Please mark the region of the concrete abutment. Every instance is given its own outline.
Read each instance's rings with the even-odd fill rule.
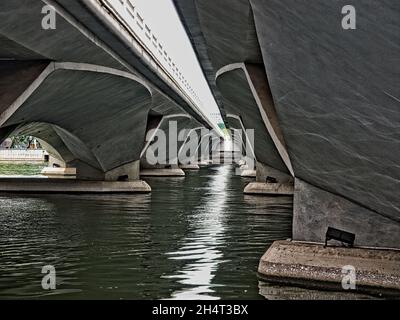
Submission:
[[[276,241],[260,260],[258,271],[260,279],[273,284],[294,285],[301,287],[323,290],[329,290],[346,293],[354,293],[358,292],[380,296],[400,296],[400,250],[395,250],[356,248],[332,247],[325,248],[321,245],[312,243],[288,241]],[[344,276],[352,277],[347,280]]]

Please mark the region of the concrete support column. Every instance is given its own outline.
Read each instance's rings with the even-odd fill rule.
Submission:
[[[79,180],[103,181],[105,178],[105,174],[97,168],[93,167],[86,163],[80,160],[74,160],[66,163],[66,168],[75,168],[76,170],[76,179]]]
[[[121,166],[109,171],[105,173],[105,180],[108,181],[135,181],[140,179],[140,160],[138,160]]]
[[[293,240],[323,243],[325,239],[327,228],[332,227],[356,234],[355,243],[356,246],[400,248],[400,221],[389,218],[382,213],[378,213],[344,198],[309,184],[297,178],[295,184],[294,205],[293,236]]]
[[[48,165],[49,167],[53,168],[53,167],[66,168],[66,163],[62,160],[50,154],[49,156],[49,160]]]
[[[256,167],[256,182],[265,183],[267,180],[267,178],[271,178],[276,180],[277,183],[293,183],[293,178],[289,175],[285,173],[275,169],[263,163],[259,162],[257,162]]]
[[[266,165],[260,162],[257,162],[256,169],[256,182],[248,184],[243,192],[246,194],[269,195],[293,195],[293,178],[289,175],[282,172]]]

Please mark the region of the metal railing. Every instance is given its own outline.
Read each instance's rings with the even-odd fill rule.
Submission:
[[[0,149],[0,162],[3,161],[36,161],[40,162],[45,161],[45,157],[47,154],[45,150],[28,150],[8,149]]]

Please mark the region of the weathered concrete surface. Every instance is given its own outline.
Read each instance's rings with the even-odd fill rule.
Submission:
[[[277,149],[274,141],[269,133],[261,113],[253,92],[250,87],[245,65],[219,70],[217,81],[217,85],[223,96],[225,109],[229,115],[235,115],[239,117],[243,123],[245,129],[254,129],[254,143],[253,148],[257,161],[265,163],[278,170],[289,173],[288,169],[281,157]],[[243,129],[243,128],[235,128],[238,129]]]
[[[257,174],[256,170],[252,170],[244,168],[239,170],[241,170],[240,176],[241,174],[241,177],[256,178]]]
[[[108,181],[127,180],[132,181],[141,179],[140,178],[140,160],[135,160],[137,161],[130,162],[115,168],[105,173],[105,180]]]
[[[263,195],[293,195],[294,191],[294,187],[292,183],[266,183],[254,182],[247,185],[244,190],[244,194]]]
[[[238,62],[257,63],[262,62],[262,57],[257,38],[251,7],[248,0],[235,0],[237,1],[225,0],[214,1],[206,0],[196,0],[196,6],[199,19],[205,40],[207,44],[208,53],[211,59],[214,70],[218,70],[227,65]],[[187,0],[177,0],[178,4]]]
[[[185,176],[185,174],[183,170],[181,169],[144,169],[140,171],[140,176],[143,177],[181,177]]]
[[[357,9],[357,30],[343,30],[341,24],[341,11],[346,1],[297,0],[279,1],[250,0],[253,9],[256,28],[265,66],[279,119],[290,154],[295,173],[297,177],[323,189],[350,199],[392,220],[392,224],[400,224],[400,163],[400,114],[399,110],[400,96],[399,76],[400,66],[398,59],[400,52],[400,2],[395,0],[358,0],[351,3]],[[388,231],[383,228],[382,235]]]
[[[271,282],[298,284],[299,285],[309,287],[319,287],[340,290],[342,290],[342,281],[343,277],[342,268],[345,266],[354,266],[356,273],[356,291],[378,294],[395,294],[400,296],[400,251],[394,250],[374,250],[357,248],[329,247],[325,248],[320,245],[302,243],[285,241],[278,241],[273,244],[262,258],[260,262],[258,271],[261,278]]]
[[[201,161],[197,164],[201,167],[207,167],[212,165],[213,164],[212,160],[204,160],[202,161]]]
[[[76,168],[60,168],[46,167],[48,168],[44,168],[41,172],[41,175],[46,176],[46,177],[56,179],[54,178],[59,178],[66,179],[64,178],[76,179]]]
[[[236,120],[229,116],[231,109],[228,101],[222,97],[216,83],[215,79],[217,78],[216,71],[225,66],[237,62],[262,63],[262,56],[258,46],[256,34],[252,17],[251,8],[247,0],[227,1],[228,0],[215,1],[173,0],[183,23],[186,28],[209,84],[215,95],[222,114],[227,121],[228,126],[232,129],[242,129],[240,125],[238,127]],[[236,50],[231,50],[233,45]],[[263,139],[269,139],[265,135]]]
[[[356,234],[355,245],[364,246],[398,248],[400,243],[400,225],[391,219],[342,197],[328,192],[313,186],[296,178],[295,185],[293,230],[293,239],[297,240],[318,242],[323,243],[328,226],[334,227],[343,230]]]
[[[0,142],[9,135],[23,133],[37,137],[47,144],[56,158],[65,163],[66,168],[77,168],[77,178],[91,180],[139,180],[139,168],[137,163],[143,150],[145,134],[152,116],[167,116],[173,114],[184,114],[194,121],[186,123],[189,128],[193,124],[212,127],[207,118],[169,81],[165,81],[165,75],[154,68],[154,63],[143,62],[142,51],[133,38],[125,32],[115,20],[110,22],[110,17],[97,2],[74,1],[4,0],[0,4]],[[53,4],[57,14],[57,29],[49,31],[39,27],[43,18],[42,9],[45,3]],[[26,27],[34,25],[38,28]]]
[[[66,163],[60,159],[62,158],[60,157],[56,157],[50,153],[49,158],[48,165],[49,167],[53,167],[66,168]],[[48,150],[47,148],[43,146],[43,141],[41,141],[41,144],[44,149],[44,150]]]
[[[0,4],[0,58],[23,60],[37,60],[62,61],[99,65],[129,72],[135,75],[139,75],[148,81],[154,91],[162,91],[165,98],[176,102],[181,111],[187,112],[206,126],[211,126],[200,110],[196,110],[153,69],[151,64],[147,65],[143,62],[142,57],[132,40],[121,27],[116,31],[115,26],[121,26],[116,22],[109,24],[110,16],[102,11],[100,5],[95,2],[62,0],[46,1],[55,6],[57,13],[57,29],[49,31],[41,28],[40,23],[43,18],[42,9],[45,4],[42,0],[2,0]],[[26,27],[39,25],[37,28]]]
[[[51,144],[54,139],[54,147],[66,161],[68,166],[71,161],[79,160],[99,172],[92,177],[83,172],[84,178],[103,179],[100,175],[110,172],[124,164],[139,160],[144,143],[147,118],[152,103],[150,90],[140,79],[128,73],[121,72],[117,70],[90,65],[70,63],[51,63],[35,81],[33,85],[17,100],[0,115],[0,125],[4,127],[15,126],[24,127],[26,123],[39,123],[44,124],[55,133],[39,132],[37,136]],[[82,170],[77,166],[79,178]],[[117,124],[119,130],[114,130]]]
[[[229,120],[229,128],[231,132],[232,138],[233,143],[240,152],[243,157],[248,157],[254,159],[256,158],[254,151],[254,147],[251,142],[246,133],[243,123],[239,117],[228,113],[227,117]]]
[[[89,31],[93,36],[93,40],[96,44],[101,43],[114,53],[113,56],[125,67],[135,74],[139,74],[148,80],[154,90],[162,93],[165,98],[175,102],[181,110],[187,113],[209,128],[215,128],[215,125],[204,115],[203,111],[187,99],[172,82],[165,81],[166,74],[160,75],[158,70],[152,66],[156,63],[142,63],[149,58],[142,55],[142,50],[137,48],[140,46],[127,30],[117,21],[113,19],[108,11],[96,1],[84,1],[56,0],[61,9],[65,9],[64,16],[70,15],[75,19],[82,23],[82,27]]]
[[[95,181],[82,181],[66,179],[45,179],[35,178],[31,179],[17,178],[0,178],[0,192],[15,193],[147,193],[151,192],[150,186],[145,182],[140,180],[128,182],[117,182]]]
[[[256,167],[256,181],[261,183],[265,183],[267,178],[272,178],[276,179],[277,182],[283,184],[290,184],[293,186],[294,182],[293,177],[288,174],[273,168],[260,162],[257,162]]]
[[[371,0],[358,0],[352,3],[357,11],[357,30],[344,30],[341,25],[342,17],[341,11],[346,1],[299,0],[279,1],[247,0],[229,1],[196,0],[189,10],[182,2],[186,0],[174,0],[186,27],[192,30],[201,30],[202,37],[194,38],[193,46],[208,56],[215,74],[219,69],[231,64],[263,64],[271,93],[277,118],[295,176],[312,185],[329,192],[328,203],[337,203],[332,207],[324,207],[324,211],[318,209],[322,203],[315,192],[314,197],[299,195],[302,199],[295,211],[306,218],[294,221],[294,233],[303,240],[320,239],[323,228],[336,221],[346,229],[353,229],[366,235],[358,240],[371,245],[383,246],[388,243],[400,249],[399,231],[400,219],[400,168],[399,164],[400,152],[399,112],[400,94],[398,57],[400,53],[400,3],[395,0],[386,0],[379,2]],[[226,86],[228,94],[248,95],[246,86],[235,86],[231,81],[244,81],[244,77],[227,73],[221,80],[221,86]],[[342,201],[331,201],[336,195],[351,201],[351,210],[344,211],[340,208]],[[250,100],[242,99],[238,113],[248,105]],[[240,128],[240,121],[235,121],[234,128]],[[229,110],[230,105],[224,101],[225,110]],[[375,231],[369,228],[377,221]],[[366,230],[372,231],[369,239]],[[271,166],[271,160],[263,162]]]
[[[49,62],[38,60],[40,61],[14,61],[0,62],[0,114],[8,108],[32,83],[43,71],[48,66]]]
[[[186,165],[182,165],[178,166],[181,168],[179,169],[186,170],[199,170],[200,168],[200,166],[196,164],[190,164]]]
[[[251,7],[247,0],[242,0],[233,2],[224,0],[216,2],[203,0],[185,2],[185,1],[176,0],[175,3],[183,21],[187,28],[204,69],[211,86],[213,86],[212,74],[217,79],[216,84],[223,97],[223,107],[231,128],[240,130],[255,129],[255,140],[252,152],[258,161],[265,163],[278,170],[292,174],[292,169],[284,140],[274,108],[272,97],[262,63],[262,55],[258,44]],[[244,144],[248,143],[247,138],[243,136]]]

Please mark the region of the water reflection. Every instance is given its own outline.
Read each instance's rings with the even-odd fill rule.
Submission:
[[[342,291],[323,291],[303,288],[297,287],[292,287],[272,284],[260,281],[259,284],[260,295],[264,296],[267,300],[364,300],[379,299],[375,297],[364,294]]]
[[[225,190],[230,169],[229,167],[218,167],[217,172],[211,176],[209,181],[205,187],[206,192],[203,196],[201,201],[202,205],[198,205],[190,215],[192,216],[190,223],[191,232],[180,242],[182,244],[178,251],[171,252],[167,253],[168,258],[172,260],[182,260],[186,262],[182,269],[178,270],[175,275],[165,276],[165,278],[176,279],[186,288],[177,291],[172,294],[172,299],[186,300],[220,299],[212,294],[216,292],[213,288],[212,281],[218,268],[219,264],[223,263],[223,253],[220,249],[224,244],[225,232],[224,219],[226,200],[226,192]]]
[[[187,173],[186,178],[151,178],[147,179],[153,190],[151,195],[111,195],[107,196],[79,195],[34,195],[20,196],[0,195],[0,298],[105,299],[251,299],[263,298],[259,293],[256,273],[259,260],[272,241],[291,237],[292,203],[290,198],[244,197],[243,188],[249,180],[233,175],[235,168],[220,166]],[[41,289],[41,267],[45,265],[54,265],[57,270],[57,290],[50,292]]]

